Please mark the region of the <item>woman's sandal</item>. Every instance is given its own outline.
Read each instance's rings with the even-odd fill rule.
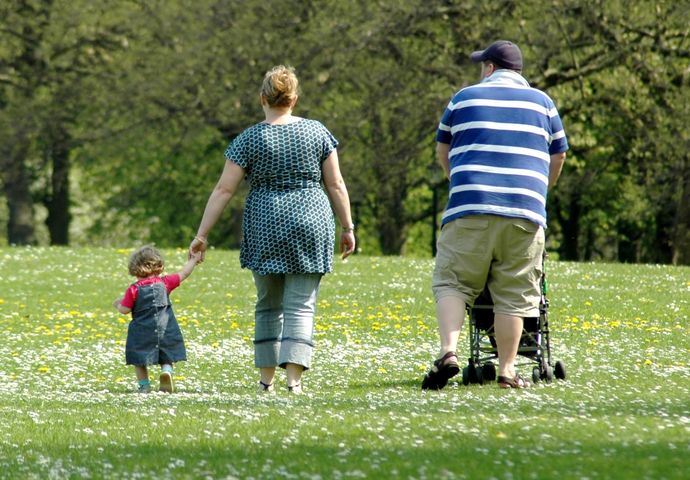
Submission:
[[[259,392],[262,393],[271,393],[274,391],[274,387],[273,383],[269,384],[264,383],[263,381],[259,381]]]
[[[302,388],[300,383],[298,383],[292,386],[288,386],[288,392],[292,394],[298,395],[302,394]]]
[[[511,378],[503,376],[497,376],[497,382],[500,388],[508,389],[515,388],[515,389],[528,388],[530,387],[530,383],[522,378],[520,375],[515,375],[515,377]]]
[[[432,367],[430,370],[425,376],[422,383],[422,389],[425,390],[429,389],[434,390],[439,390],[443,388],[447,385],[449,379],[458,374],[460,370],[455,352],[450,351],[434,362]]]

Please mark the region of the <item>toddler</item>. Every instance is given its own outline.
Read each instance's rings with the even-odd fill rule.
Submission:
[[[139,393],[149,393],[151,389],[147,365],[160,364],[160,391],[170,393],[174,390],[172,365],[176,362],[186,360],[186,351],[182,334],[174,314],[169,297],[170,292],[179,286],[191,273],[200,259],[201,254],[192,254],[179,273],[161,276],[164,268],[164,261],[159,251],[151,246],[144,246],[133,253],[129,260],[128,268],[131,275],[137,278],[136,282],[129,286],[124,295],[113,302],[113,306],[122,314],[132,313],[132,319],[129,325],[125,352],[127,365],[134,365]]]

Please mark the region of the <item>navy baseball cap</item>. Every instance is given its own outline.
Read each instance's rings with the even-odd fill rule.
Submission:
[[[483,50],[473,52],[470,56],[471,60],[476,63],[486,61],[490,61],[498,67],[514,70],[522,70],[522,55],[518,46],[510,41],[500,40],[491,44],[490,46]]]

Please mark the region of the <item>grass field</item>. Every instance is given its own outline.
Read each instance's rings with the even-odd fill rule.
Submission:
[[[690,470],[690,269],[659,266],[548,262],[552,353],[568,367],[568,379],[521,391],[502,391],[492,384],[463,386],[456,378],[442,392],[421,392],[420,380],[438,351],[437,336],[430,287],[432,260],[360,257],[336,264],[335,272],[324,278],[318,305],[315,363],[304,379],[305,396],[289,396],[283,386],[272,396],[257,395],[252,343],[254,289],[250,273],[239,268],[237,252],[215,251],[171,297],[187,343],[189,361],[176,366],[178,394],[136,395],[133,371],[124,365],[124,345],[128,320],[110,306],[131,281],[125,270],[129,251],[110,249],[3,248],[0,257],[0,478],[137,478],[346,479],[368,478],[553,479],[686,479]],[[186,255],[183,250],[167,250],[168,272],[180,267]],[[468,356],[465,327],[460,358]]]

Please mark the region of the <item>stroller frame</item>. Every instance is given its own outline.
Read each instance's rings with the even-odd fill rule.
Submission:
[[[540,280],[540,290],[539,317],[524,317],[523,329],[518,350],[518,362],[516,366],[532,365],[532,381],[536,383],[543,380],[550,383],[555,378],[564,380],[566,376],[565,364],[560,361],[552,363],[548,315],[549,301],[547,297],[548,288],[545,265],[546,253],[544,251],[542,274]],[[462,379],[464,386],[473,383],[480,384],[496,381],[496,364],[493,360],[498,361],[498,355],[494,331],[494,324],[493,303],[489,292],[486,288],[475,302],[474,307],[468,307],[470,355],[467,366],[463,368]]]

